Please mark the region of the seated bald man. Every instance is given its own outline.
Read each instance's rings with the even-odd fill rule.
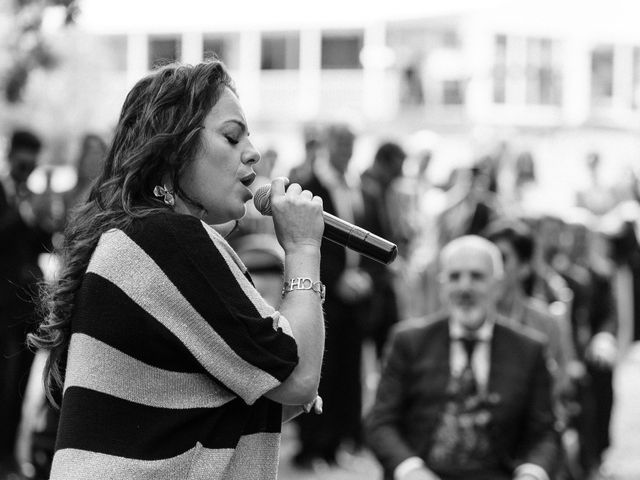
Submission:
[[[479,236],[465,236],[453,240],[442,249],[440,261],[440,281],[446,311],[424,319],[404,321],[397,326],[387,346],[383,370],[374,405],[365,419],[368,443],[383,466],[386,480],[553,480],[560,456],[560,442],[551,401],[551,377],[546,365],[543,340],[533,331],[516,331],[495,312],[497,285],[503,273],[502,259],[497,246]]]

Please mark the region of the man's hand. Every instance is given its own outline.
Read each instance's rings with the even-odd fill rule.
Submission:
[[[373,285],[371,278],[367,272],[356,268],[349,268],[343,272],[335,288],[338,295],[343,301],[349,304],[353,304],[363,300],[371,294]]]
[[[586,353],[587,360],[591,362],[594,365],[602,369],[612,369],[615,364],[617,358],[618,352],[616,341],[614,336],[609,333],[602,332],[595,335],[588,346]]]

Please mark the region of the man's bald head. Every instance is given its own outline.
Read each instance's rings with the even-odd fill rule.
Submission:
[[[486,255],[492,267],[492,274],[494,278],[498,279],[502,277],[504,272],[502,257],[500,251],[495,244],[484,238],[476,235],[466,235],[455,239],[451,241],[443,247],[440,257],[441,272],[448,259],[457,254],[463,250],[468,250],[475,251],[481,255]]]
[[[498,281],[503,276],[503,266],[500,252],[495,245],[482,237],[474,236],[465,236],[453,240],[443,248],[440,259],[441,263],[440,276],[443,299],[447,305],[452,319],[468,330],[477,330],[494,313]]]

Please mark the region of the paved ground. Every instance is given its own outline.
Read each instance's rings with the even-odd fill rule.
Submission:
[[[640,342],[625,355],[616,370],[615,383],[615,404],[612,422],[612,446],[606,457],[604,468],[606,480],[640,480]],[[319,464],[314,467],[314,471],[304,472],[292,468],[289,460],[296,449],[296,434],[294,425],[286,425],[283,434],[282,451],[279,480],[378,480],[382,478],[380,468],[368,452],[351,455],[344,453],[339,460],[341,467],[330,468],[326,465]]]

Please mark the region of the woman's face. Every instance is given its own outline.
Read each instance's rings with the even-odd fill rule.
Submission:
[[[230,89],[225,88],[220,98],[207,115],[204,122],[204,128],[201,133],[201,146],[194,160],[187,166],[180,179],[180,188],[191,198],[204,206],[208,214],[202,219],[209,224],[219,224],[241,218],[245,213],[245,203],[253,197],[249,187],[256,175],[252,167],[261,157],[249,139],[249,131],[243,111],[235,94]],[[200,216],[201,211],[178,197],[176,199],[176,210]]]

